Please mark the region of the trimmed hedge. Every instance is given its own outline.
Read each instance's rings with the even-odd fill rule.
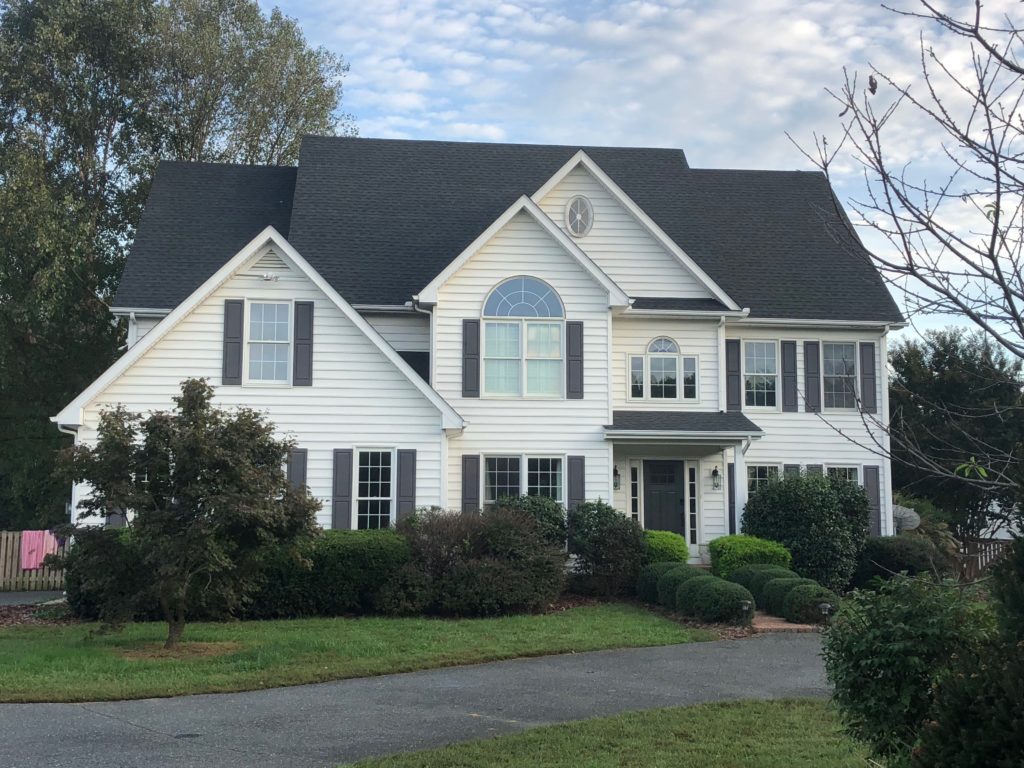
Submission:
[[[722,578],[729,578],[732,572],[746,565],[757,564],[775,565],[787,569],[791,566],[792,558],[789,552],[781,543],[743,534],[720,537],[711,541],[709,545],[712,573]]]
[[[754,602],[753,597],[748,590],[736,583],[714,577],[710,580],[693,580],[689,583],[699,582],[690,602],[695,616],[701,620],[712,623],[747,624],[751,622],[754,611]]]
[[[766,582],[762,590],[764,601],[764,610],[770,614],[777,616],[783,616],[784,601],[790,590],[797,586],[804,585],[820,586],[814,580],[788,577],[773,579]]]
[[[550,545],[563,548],[566,544],[567,532],[566,512],[562,505],[553,499],[543,496],[521,496],[499,498],[498,506],[507,507],[523,513],[533,518],[538,524],[542,536]]]
[[[689,548],[684,537],[677,533],[669,531],[651,530],[644,530],[646,553],[646,560],[651,563],[668,562],[687,562],[689,558]]]
[[[691,616],[695,615],[695,600],[702,587],[707,583],[718,580],[718,578],[706,572],[680,584],[675,595],[675,609],[680,612]]]
[[[244,617],[251,619],[290,618],[306,616],[332,616],[368,613],[377,609],[376,597],[381,587],[393,579],[410,558],[410,547],[405,538],[390,529],[357,531],[347,530],[326,530],[297,552],[279,548],[269,549],[264,558],[259,579],[260,586],[244,611]]]
[[[658,604],[670,610],[676,610],[676,593],[679,586],[685,582],[708,574],[705,570],[679,564],[674,568],[670,569],[660,577],[657,583]]]
[[[727,580],[740,584],[749,589],[752,580],[755,575],[765,570],[776,570],[780,567],[766,564],[753,564],[739,568],[730,575]]]
[[[784,600],[782,615],[788,622],[807,624],[823,623],[825,617],[821,613],[820,604],[829,603],[832,607],[832,614],[840,606],[840,599],[834,592],[820,585],[814,584],[797,585],[791,589]]]
[[[766,584],[773,579],[784,578],[801,578],[794,572],[774,565],[773,567],[760,570],[753,575],[745,586],[753,595],[758,608],[764,610],[766,607],[765,597],[763,591]]]
[[[903,535],[880,537],[869,537],[866,541],[851,581],[851,586],[862,587],[869,585],[875,578],[887,579],[904,571],[910,576],[921,574],[933,574],[938,571],[939,576],[950,576],[955,572],[956,563],[950,556],[942,552],[929,540],[923,536]]]
[[[641,570],[637,581],[636,594],[639,599],[645,602],[655,604],[659,603],[658,594],[658,580],[667,572],[680,566],[678,562],[656,562],[645,566]]]

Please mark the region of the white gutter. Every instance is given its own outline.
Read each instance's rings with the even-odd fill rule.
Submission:
[[[776,326],[781,325],[802,327],[871,328],[883,329],[888,328],[901,329],[907,327],[908,323],[895,323],[883,321],[861,321],[787,318],[747,318],[737,323],[741,325],[753,325]]]
[[[765,434],[761,431],[756,432],[740,431],[717,431],[705,432],[670,430],[618,430],[605,427],[605,439],[641,440],[646,439],[668,439],[692,441],[703,441],[734,442],[738,440],[746,440],[748,447],[751,440],[760,439]]]
[[[737,311],[729,310],[678,310],[656,309],[638,309],[631,307],[623,312],[624,317],[650,317],[654,318],[675,317],[684,318],[718,320],[724,318],[746,319],[751,311],[747,309]]]
[[[133,314],[137,316],[150,317],[163,317],[169,314],[172,310],[167,309],[149,308],[125,307],[111,307],[110,312],[117,316],[129,316]]]

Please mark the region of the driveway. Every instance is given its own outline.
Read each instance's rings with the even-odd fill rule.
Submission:
[[[518,660],[235,694],[221,694],[94,704],[0,704],[0,765],[20,768],[118,766],[296,768],[330,766],[367,757],[421,749],[522,730],[532,727],[635,710],[722,700],[827,696],[818,634],[764,634],[745,639],[639,649],[616,650]]]
[[[20,591],[16,592],[0,591],[0,606],[25,605],[30,605],[55,600],[63,597],[64,593],[61,591]]]

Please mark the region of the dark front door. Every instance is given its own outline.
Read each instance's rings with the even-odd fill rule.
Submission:
[[[645,460],[643,464],[644,474],[644,526],[649,529],[673,531],[685,536],[686,532],[685,513],[685,488],[684,465],[683,461]]]

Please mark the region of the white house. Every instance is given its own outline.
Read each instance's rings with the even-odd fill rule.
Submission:
[[[545,494],[570,507],[585,499],[606,499],[647,527],[680,532],[698,560],[712,538],[737,530],[747,494],[778,472],[839,472],[864,484],[872,503],[874,532],[893,533],[889,463],[885,458],[887,332],[904,321],[824,178],[818,173],[691,169],[680,150],[459,143],[308,137],[297,168],[161,163],[112,311],[129,322],[128,350],[116,363],[53,419],[83,443],[95,441],[99,412],[118,403],[140,413],[168,408],[184,377],[209,377],[219,404],[261,408],[298,446],[289,463],[290,477],[323,501],[323,527],[384,527],[420,506],[477,509],[504,495]]]

